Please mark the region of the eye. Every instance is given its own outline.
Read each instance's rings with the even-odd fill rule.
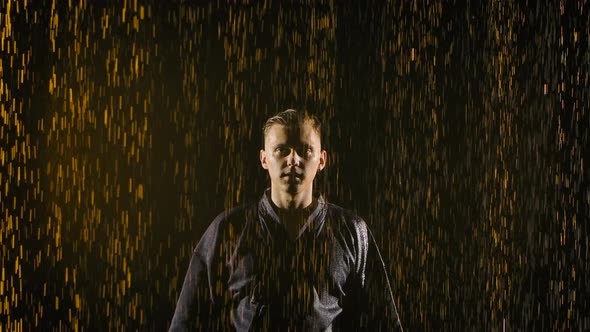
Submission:
[[[300,156],[307,159],[313,156],[313,148],[310,146],[302,146],[301,148],[297,150],[297,152],[299,155]]]
[[[285,147],[279,146],[280,147],[276,147],[274,151],[275,153],[281,155],[285,155],[289,153],[289,149]]]

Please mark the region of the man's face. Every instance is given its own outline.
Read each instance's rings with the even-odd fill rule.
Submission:
[[[263,169],[268,170],[271,180],[271,185],[273,189],[292,194],[313,190],[313,181],[317,172],[325,167],[326,157],[326,151],[321,150],[321,142],[318,134],[309,123],[306,122],[298,126],[289,127],[279,124],[275,124],[268,128],[265,138],[264,149],[260,151],[260,158]]]

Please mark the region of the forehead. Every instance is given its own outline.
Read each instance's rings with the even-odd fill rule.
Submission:
[[[305,123],[289,126],[281,124],[274,124],[269,127],[265,135],[265,144],[301,144],[301,143],[313,145],[320,145],[320,136],[310,123],[304,122]]]

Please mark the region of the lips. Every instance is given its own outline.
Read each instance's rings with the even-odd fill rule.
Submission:
[[[283,172],[281,175],[281,177],[285,177],[301,179],[303,178],[303,174],[301,173],[297,173],[296,171],[292,171],[290,172]]]

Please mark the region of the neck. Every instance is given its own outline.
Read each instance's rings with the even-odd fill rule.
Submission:
[[[302,209],[308,206],[312,203],[313,199],[312,190],[305,191],[293,194],[278,190],[273,187],[271,189],[271,198],[273,202],[278,208],[286,210],[291,210]]]

